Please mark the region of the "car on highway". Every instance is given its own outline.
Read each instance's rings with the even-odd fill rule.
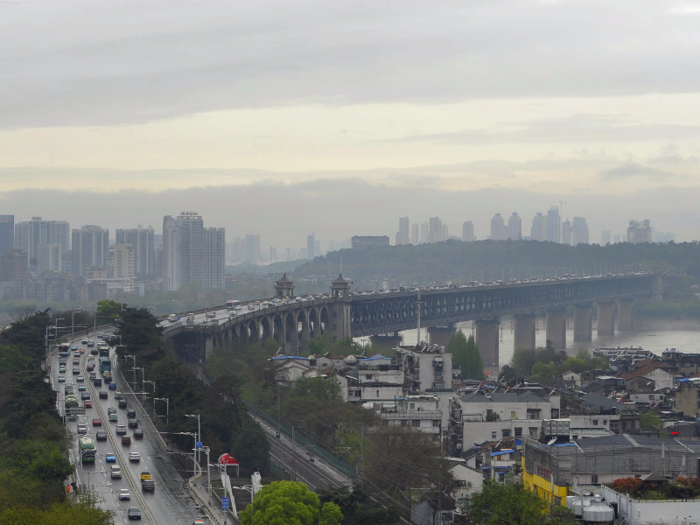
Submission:
[[[84,402],[84,406],[86,409],[89,408],[93,408],[93,404],[91,400],[85,400]]]
[[[94,348],[90,351],[91,356],[96,356],[98,354],[98,350]]]
[[[125,399],[121,399],[118,403],[118,407],[121,409],[126,409],[127,407],[127,402]]]
[[[87,347],[91,348],[94,347],[94,342],[90,340],[88,340],[86,344],[87,346]]]
[[[101,427],[102,425],[102,420],[99,418],[93,418],[92,423],[94,428],[95,427]]]
[[[116,461],[116,456],[114,452],[108,452],[105,456],[105,461],[108,463],[115,463]]]
[[[71,345],[71,349],[72,351],[76,351],[78,350],[78,346],[77,345],[73,345],[72,347]]]
[[[115,464],[111,466],[110,471],[110,477],[113,479],[121,479],[122,477],[122,472],[120,466]]]
[[[98,430],[95,435],[97,441],[107,441],[108,437],[108,435],[106,431],[102,430]]]
[[[119,500],[125,500],[130,501],[131,497],[130,493],[128,489],[121,489],[119,492]]]
[[[78,383],[83,383],[85,379],[84,376],[80,375],[78,375],[76,379]]]
[[[110,381],[106,381],[105,379],[105,382],[109,384],[109,390],[116,390],[117,386],[116,383],[112,382],[110,382],[111,380],[110,378]]]
[[[137,429],[138,428],[138,424],[137,420],[133,419],[129,419],[128,422],[128,427],[133,429]]]
[[[81,344],[87,344],[88,340],[86,339],[82,339]]]
[[[141,520],[141,512],[140,508],[136,507],[130,507],[127,513],[129,521],[130,520]]]
[[[119,391],[116,391],[114,394],[114,398],[118,400],[123,398],[123,394]]]
[[[210,311],[206,312],[206,317],[209,318],[214,318],[217,316],[217,312],[215,311]]]
[[[140,462],[140,453],[137,451],[133,451],[129,453],[129,461],[132,462]]]
[[[108,415],[111,414],[116,414],[117,412],[116,408],[114,407],[108,407],[107,411]]]
[[[94,364],[88,364],[86,369],[87,369],[88,372],[93,372],[95,368]]]
[[[97,378],[96,373],[94,372],[90,372],[89,377],[90,380],[93,381]]]
[[[98,387],[101,387],[102,385],[102,379],[96,377],[93,382],[94,385]],[[106,395],[106,392],[105,393]]]
[[[67,362],[65,361],[67,360],[61,359],[59,361],[59,366],[66,366]]]
[[[121,438],[122,445],[129,446],[131,445],[131,437],[126,435]]]
[[[99,398],[102,399],[107,399],[108,397],[108,393],[105,391],[100,391],[99,394]]]
[[[122,424],[118,424],[115,428],[115,432],[117,435],[126,434],[127,430],[126,426]]]
[[[86,385],[82,384],[80,385],[78,385],[78,391],[83,392],[84,392],[88,389],[86,389]]]
[[[111,375],[105,375],[104,378],[104,382],[109,385],[114,384],[115,386],[114,388],[109,387],[112,390],[116,389],[116,385],[117,384],[112,382],[112,378]]]
[[[65,377],[63,376],[59,376],[58,378],[58,382],[61,383],[65,383]]]
[[[152,480],[144,480],[146,481],[142,481],[142,490],[145,491],[153,492],[155,489],[155,482]]]
[[[60,366],[59,368],[59,372],[62,373],[66,373],[66,367],[64,366]]]
[[[84,423],[78,423],[77,428],[77,433],[80,434],[87,434],[87,425]]]
[[[109,416],[108,417],[110,422],[116,422],[118,421],[118,417],[117,414],[109,414]]]
[[[136,413],[134,409],[128,409],[126,413],[127,414],[127,418],[131,419],[135,419],[136,417]]]
[[[80,360],[78,359],[74,359],[72,362],[73,365],[75,366],[79,366],[80,362]]]
[[[78,374],[79,376],[80,372],[79,368],[73,368],[72,370],[72,374],[77,376]]]
[[[139,429],[137,429],[133,431],[133,435],[134,439],[143,439],[143,430]]]
[[[81,392],[81,400],[87,400],[91,399],[90,394],[90,393],[86,391],[82,391],[84,392]]]
[[[145,470],[141,472],[141,476],[140,478],[142,482],[146,480],[151,480],[151,476],[150,472]]]

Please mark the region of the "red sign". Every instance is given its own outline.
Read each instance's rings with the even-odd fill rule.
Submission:
[[[678,436],[679,435],[679,431],[672,431],[671,430],[670,435],[674,436]]]
[[[239,463],[234,457],[227,453],[225,453],[220,456],[218,460],[219,464],[230,465],[238,465]]]

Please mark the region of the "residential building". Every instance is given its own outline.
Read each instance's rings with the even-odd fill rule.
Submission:
[[[20,249],[13,249],[6,251],[0,255],[0,282],[19,282],[26,281],[28,277],[28,265],[26,252]]]
[[[260,256],[260,234],[253,234],[251,235],[246,235],[245,240],[245,261],[249,263],[255,264],[259,263],[261,259]],[[303,251],[306,253],[306,250]]]
[[[434,217],[429,219],[428,243],[432,243],[439,242],[446,239],[442,239],[443,233],[443,228],[442,222],[439,217]]]
[[[572,242],[574,246],[581,244],[589,244],[589,231],[587,223],[585,218],[579,217],[574,217],[572,227]]]
[[[358,358],[349,355],[345,360],[349,368],[341,371],[337,378],[341,385],[341,389],[345,401],[356,403],[372,402],[373,403],[394,402],[403,395],[404,375],[399,365],[392,363],[392,359],[378,354],[365,358]]]
[[[543,241],[547,240],[547,217],[540,212],[538,212],[533,219],[531,228],[530,235],[531,240],[539,241]]]
[[[381,424],[385,426],[406,426],[433,435],[436,439],[440,439],[442,432],[442,413],[439,407],[438,396],[426,394],[414,395],[400,396],[390,403],[368,403],[381,419]]]
[[[0,215],[0,255],[9,250],[14,249],[15,245],[14,215]]]
[[[390,240],[388,236],[352,236],[352,249],[362,249],[385,246],[390,246]]]
[[[109,245],[109,230],[93,225],[87,225],[80,228],[72,230],[72,265],[71,269],[74,276],[83,277],[87,276],[87,269],[93,267],[107,268],[108,263]]]
[[[135,251],[131,243],[116,243],[113,248],[113,276],[117,279],[129,279],[133,280],[135,276]]]
[[[675,234],[670,232],[666,233],[654,230],[652,233],[652,242],[657,243],[664,243],[675,242]]]
[[[562,244],[572,245],[572,226],[571,221],[567,220],[562,223]]]
[[[204,289],[224,289],[226,272],[225,269],[226,264],[225,257],[225,228],[208,227],[203,229],[204,253],[204,257],[202,263],[203,270],[200,283]]]
[[[68,222],[62,221],[45,221],[40,217],[33,217],[30,221],[20,222],[15,225],[15,247],[22,250],[27,254],[29,267],[36,270],[37,262],[37,248],[39,244],[60,244],[63,252],[68,252],[70,248],[70,242],[69,235],[70,231]]]
[[[508,220],[507,231],[506,235],[504,231],[504,237],[508,239],[515,240],[521,240],[522,236],[522,221],[517,212],[513,212]]]
[[[430,242],[429,239],[429,226],[427,222],[421,225],[420,239],[420,243],[422,244]]]
[[[315,236],[316,235],[312,234],[311,235],[307,235],[307,259],[311,260],[315,258],[316,254],[316,249]]]
[[[49,271],[54,272],[61,272],[63,268],[62,263],[62,248],[60,244],[56,243],[42,243],[37,245],[37,265],[36,269],[38,273],[41,273]]]
[[[415,393],[452,390],[452,353],[445,353],[445,347],[423,343],[420,347],[395,347],[396,358],[400,365],[407,383],[407,389],[409,393]]]
[[[675,403],[675,410],[685,416],[700,418],[700,378],[685,378],[679,380],[677,388],[672,393]]]
[[[116,229],[116,244],[129,244],[132,246],[134,259],[134,275],[142,279],[146,278],[153,277],[157,274],[156,268],[154,240],[155,237],[154,230],[151,226],[144,228],[140,225],[136,228],[130,229]]]
[[[643,221],[631,220],[629,221],[629,225],[627,231],[627,242],[633,244],[648,243],[652,243],[652,229],[650,225],[650,221],[648,219]]]
[[[559,207],[553,205],[547,213],[546,228],[546,240],[550,242],[560,243],[561,239],[561,219],[559,213]]]
[[[230,261],[234,263],[239,263],[244,261],[245,257],[245,239],[240,237],[236,237],[230,244]],[[287,260],[292,260],[294,259],[287,258]]]
[[[601,233],[601,241],[600,245],[603,246],[607,246],[605,245],[611,244],[612,234],[611,235],[611,230],[602,230]]]
[[[462,230],[462,242],[472,242],[476,240],[474,233],[474,226],[472,221],[467,221],[463,223]]]
[[[505,239],[505,224],[503,219],[500,213],[496,213],[491,220],[491,240],[501,241]]]
[[[447,241],[449,238],[449,228],[447,224],[443,224],[442,226],[442,230],[441,241]]]
[[[399,219],[399,230],[396,235],[396,245],[402,245],[410,243],[409,233],[410,225],[408,217],[404,217]]]
[[[304,376],[305,373],[310,370],[309,361],[308,357],[280,355],[269,359],[276,367],[275,376],[289,383],[293,382]]]
[[[167,291],[176,291],[182,286],[181,265],[181,231],[177,223],[176,219],[171,216],[165,216],[163,223],[163,233],[162,266],[163,288]]]
[[[417,224],[413,224],[411,228],[411,242],[414,246],[419,244],[420,242],[420,226]]]

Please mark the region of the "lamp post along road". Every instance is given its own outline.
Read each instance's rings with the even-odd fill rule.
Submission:
[[[155,401],[165,401],[166,403],[166,431],[169,426],[169,398],[158,398],[154,397],[154,414],[155,412]]]
[[[186,414],[185,417],[190,418],[196,418],[198,421],[198,430],[197,434],[199,437],[199,441],[202,441],[201,432],[201,418],[200,414]],[[196,445],[194,446],[197,450],[196,454],[197,462],[198,464],[200,460],[199,451]]]
[[[134,355],[124,355],[125,360],[128,358],[132,358],[133,360],[133,376],[134,374],[133,383],[135,387],[136,375],[136,356]]]

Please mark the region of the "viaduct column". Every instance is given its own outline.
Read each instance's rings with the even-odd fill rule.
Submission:
[[[630,331],[634,330],[633,317],[633,311],[634,301],[630,300],[624,300],[620,299],[622,300],[618,300],[618,331]]]
[[[445,327],[441,326],[435,326],[427,328],[427,332],[429,336],[429,341],[431,344],[435,344],[446,347],[449,343],[452,337],[455,333],[456,329],[454,325],[450,325]]]
[[[499,369],[499,338],[500,318],[492,318],[490,319],[482,319],[476,321],[476,342],[481,356],[485,371],[487,372],[489,377],[498,377]]]
[[[534,350],[536,347],[536,323],[537,317],[533,314],[514,314],[514,350]]]
[[[574,305],[574,342],[588,342],[592,341],[592,307],[589,303],[582,305]]]
[[[546,339],[551,341],[554,349],[566,349],[566,311],[560,309],[558,310],[548,310],[546,313]]]
[[[598,336],[614,336],[614,302],[598,302],[598,313],[597,328]]]

